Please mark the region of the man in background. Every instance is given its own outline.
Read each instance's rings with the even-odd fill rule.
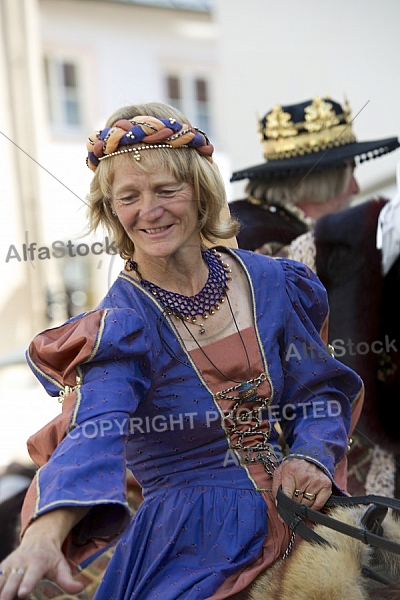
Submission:
[[[382,253],[376,244],[378,221],[388,200],[379,197],[350,208],[351,199],[360,191],[355,176],[356,162],[377,158],[400,147],[397,138],[357,142],[352,128],[350,108],[330,99],[317,98],[288,106],[275,105],[258,123],[266,162],[234,173],[230,181],[247,179],[246,198],[229,203],[231,212],[242,224],[238,237],[239,247],[278,257],[286,257],[304,262],[317,273],[327,290],[330,304],[329,338],[337,358],[358,372],[364,380],[366,394],[362,414],[355,434],[350,442],[348,490],[354,495],[370,493],[398,496],[400,491],[400,434],[394,425],[394,410],[400,394],[400,320],[398,316],[400,301],[400,259],[393,255],[389,269],[382,266]]]

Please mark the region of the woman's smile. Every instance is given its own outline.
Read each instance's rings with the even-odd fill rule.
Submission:
[[[140,261],[146,257],[163,258],[173,255],[182,248],[189,246],[199,248],[200,235],[198,229],[198,218],[197,203],[192,185],[183,181],[179,181],[165,169],[144,173],[137,170],[128,162],[126,168],[116,170],[112,186],[113,208],[120,222],[135,246],[135,260]]]
[[[164,232],[168,230],[173,226],[171,225],[167,225],[169,226],[164,226],[156,228],[146,229],[141,229],[141,231],[143,231],[148,234],[154,235],[155,234],[159,234]]]

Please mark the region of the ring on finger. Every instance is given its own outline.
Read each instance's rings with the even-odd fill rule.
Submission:
[[[10,569],[10,574],[14,574],[23,575],[25,573],[25,569],[21,567],[15,567]]]
[[[315,500],[316,496],[317,495],[313,493],[309,493],[305,492],[303,494],[303,498],[304,498],[309,501],[313,502]]]
[[[303,492],[301,490],[295,489],[293,493],[293,496],[297,498],[302,495],[303,495]]]

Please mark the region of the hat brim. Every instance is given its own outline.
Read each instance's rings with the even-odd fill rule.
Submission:
[[[354,158],[358,158],[359,163],[384,155],[393,151],[400,146],[398,138],[389,138],[380,140],[350,143],[345,145],[331,148],[326,150],[285,159],[264,161],[264,163],[238,171],[233,173],[230,181],[236,181],[244,179],[266,179],[274,177],[283,177],[306,173],[312,171],[320,171],[325,168],[335,166],[339,167],[344,166],[349,159]]]

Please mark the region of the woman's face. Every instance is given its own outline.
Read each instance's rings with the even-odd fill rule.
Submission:
[[[113,209],[127,234],[135,246],[135,260],[140,261],[141,256],[156,257],[167,257],[173,255],[182,248],[190,244],[198,248],[200,237],[198,229],[198,216],[197,205],[192,185],[177,180],[167,170],[161,169],[148,173],[144,173],[134,168],[136,167],[122,157],[114,174],[113,184],[111,188]]]

